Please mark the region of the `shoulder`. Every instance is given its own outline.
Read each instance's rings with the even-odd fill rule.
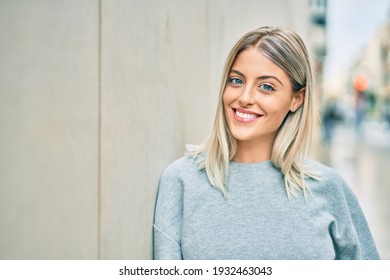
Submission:
[[[157,206],[164,208],[163,205],[180,204],[184,190],[185,186],[188,185],[188,180],[197,180],[200,171],[197,165],[197,159],[193,157],[189,156],[184,156],[169,164],[162,172],[158,186],[158,201]]]
[[[353,190],[337,171],[332,168],[317,162],[312,161],[310,164],[311,169],[321,173],[319,180],[310,179],[309,184],[309,189],[316,204],[324,208],[335,220],[341,222],[337,224],[343,228],[348,228],[350,225],[350,217],[351,213],[359,211],[360,207],[357,197]]]
[[[180,174],[187,171],[192,169],[197,168],[197,160],[195,157],[189,156],[184,156],[182,157],[177,159],[171,163],[164,169],[163,174]]]
[[[190,156],[184,156],[169,164],[163,171],[160,179],[161,181],[178,180],[182,180],[187,177],[190,176],[194,176],[194,172],[195,173],[200,171],[198,165],[198,159],[194,157]]]
[[[344,180],[336,170],[331,167],[330,167],[319,162],[314,160],[307,160],[306,162],[306,166],[307,166],[309,170],[320,173],[322,180],[328,181],[326,180],[328,180],[340,182],[344,182]]]
[[[340,196],[346,199],[354,195],[351,188],[342,176],[334,169],[319,162],[313,160],[309,160],[306,164],[309,169],[310,170],[319,174],[320,176],[319,180],[310,180],[310,185],[316,190],[323,194],[328,196],[329,198],[340,199]]]

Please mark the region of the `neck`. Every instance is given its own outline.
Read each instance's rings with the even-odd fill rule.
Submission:
[[[262,162],[266,161],[271,160],[272,151],[273,147],[274,139],[268,139],[268,141],[237,141],[237,151],[233,159],[234,162],[249,163]]]

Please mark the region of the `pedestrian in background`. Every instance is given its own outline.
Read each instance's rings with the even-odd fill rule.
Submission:
[[[331,143],[331,141],[333,137],[333,133],[337,123],[342,121],[343,119],[342,113],[338,107],[337,102],[336,100],[329,100],[324,109],[323,116],[322,115],[324,134],[324,139],[326,143]]]
[[[289,29],[262,27],[246,34],[236,43],[229,55],[225,68],[214,125],[210,136],[204,144],[168,166],[161,176],[154,218],[154,259],[379,259],[378,253],[364,215],[354,194],[341,177],[333,170],[317,162],[307,159],[314,119],[313,104],[313,79],[307,50],[300,37]]]

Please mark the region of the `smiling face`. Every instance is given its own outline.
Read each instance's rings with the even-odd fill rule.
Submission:
[[[272,145],[279,129],[288,112],[297,110],[302,103],[304,96],[304,92],[294,93],[292,89],[292,85],[290,77],[280,68],[258,50],[252,47],[241,52],[236,59],[231,69],[223,95],[223,100],[225,115],[232,136],[236,139],[238,146],[243,142],[251,142],[255,144],[260,144],[267,143]]]

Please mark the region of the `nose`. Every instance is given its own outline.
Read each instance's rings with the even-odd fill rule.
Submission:
[[[254,93],[255,93],[253,89],[250,85],[245,85],[247,86],[243,87],[238,100],[240,105],[244,107],[250,106],[254,104],[255,102],[255,98]]]

